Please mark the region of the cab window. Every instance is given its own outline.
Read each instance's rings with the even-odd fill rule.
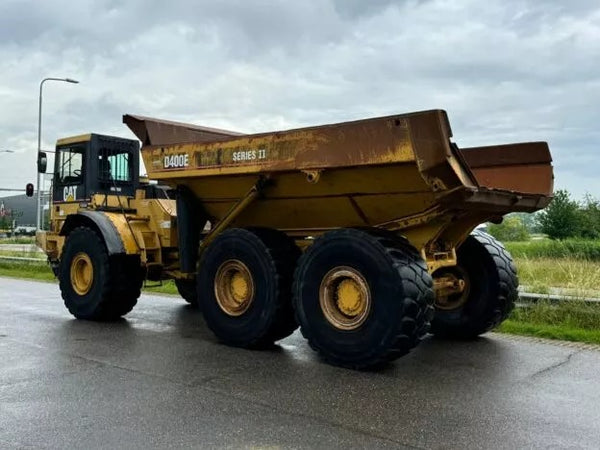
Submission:
[[[103,148],[99,150],[98,159],[98,174],[100,181],[118,181],[127,182],[131,181],[130,153],[126,152],[120,152],[107,148]]]
[[[58,178],[62,184],[80,184],[82,180],[83,152],[83,148],[71,147],[60,149],[59,155]]]

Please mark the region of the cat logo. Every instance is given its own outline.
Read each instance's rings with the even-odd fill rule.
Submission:
[[[73,201],[76,199],[77,195],[76,190],[77,192],[77,186],[65,186],[63,192],[63,201]]]

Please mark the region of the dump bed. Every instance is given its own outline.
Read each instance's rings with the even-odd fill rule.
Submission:
[[[551,198],[553,181],[550,152],[545,141],[473,148],[461,150],[451,142],[452,133],[445,110],[431,110],[315,127],[248,135],[127,115],[123,120],[143,142],[142,155],[149,177],[175,187],[186,186],[198,198],[202,208],[215,224],[261,180],[261,196],[251,207],[243,210],[234,221],[234,226],[260,226],[282,229],[291,234],[314,234],[336,227],[375,226],[401,231],[418,247],[443,241],[458,244],[480,222],[499,219],[506,213],[514,211],[533,212],[546,206]]]

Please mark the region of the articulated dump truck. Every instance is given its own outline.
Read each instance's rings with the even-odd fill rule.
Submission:
[[[66,307],[77,319],[112,320],[129,313],[135,305],[144,282],[173,279],[184,299],[200,308],[208,326],[221,342],[238,347],[265,347],[290,335],[298,326],[312,348],[328,362],[351,368],[375,367],[408,353],[429,332],[442,337],[472,338],[495,328],[508,316],[517,297],[518,276],[511,257],[500,243],[475,227],[484,222],[500,222],[507,212],[531,212],[544,208],[551,200],[553,185],[551,158],[545,141],[460,149],[453,141],[446,112],[434,110],[314,127],[250,135],[129,115],[122,118],[140,141],[92,134],[57,141],[50,231],[37,236],[57,277]],[[139,141],[148,179],[139,178]]]

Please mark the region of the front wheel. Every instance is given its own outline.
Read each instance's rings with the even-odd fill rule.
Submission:
[[[511,257],[502,244],[487,233],[475,230],[457,250],[457,267],[439,269],[433,276],[453,277],[464,281],[463,292],[436,299],[436,310],[431,330],[436,336],[455,338],[473,338],[493,329],[506,319],[513,308],[518,295],[518,280],[515,266]]]
[[[58,269],[59,286],[65,305],[71,314],[79,319],[94,320],[114,320],[128,313],[135,305],[140,294],[140,289],[143,278],[143,273],[138,261],[130,261],[126,255],[109,256],[105,244],[95,231],[87,227],[77,227],[68,236],[63,251]]]

